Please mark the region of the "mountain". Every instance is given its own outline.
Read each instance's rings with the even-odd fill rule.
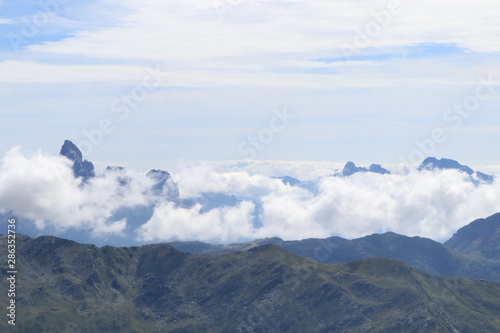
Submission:
[[[211,244],[198,241],[177,241],[165,243],[171,246],[182,252],[197,254],[221,254],[233,252],[249,250],[253,248],[270,244],[286,248],[282,245],[288,243],[277,237],[268,238],[250,241],[250,242],[227,244]]]
[[[285,185],[294,186],[302,188],[312,193],[317,193],[317,188],[318,182],[316,181],[303,181],[290,176],[282,176],[280,177],[273,177],[273,179],[278,179],[282,181]]]
[[[368,170],[370,172],[382,174],[390,174],[392,173],[388,170],[382,167],[381,165],[377,164],[371,164]]]
[[[500,262],[500,213],[496,214],[484,219],[479,219],[474,221],[468,225],[458,230],[445,244],[447,246],[462,254],[473,256],[478,258],[482,258],[495,261]]]
[[[152,169],[146,173],[146,177],[152,179],[155,183],[152,188],[152,192],[156,195],[165,197],[171,200],[177,200],[179,197],[179,191],[178,186],[173,180],[170,173],[166,171],[162,170]]]
[[[270,238],[244,243],[224,245],[215,245],[198,242],[173,242],[168,244],[184,252],[204,254],[218,254],[251,249],[251,248],[268,244],[279,246],[298,255],[329,264],[345,263],[354,260],[366,259],[376,257],[383,257],[403,261],[409,265],[421,271],[441,276],[454,276],[472,279],[487,279],[500,282],[500,263],[470,257],[455,251],[451,248],[427,238],[415,237],[409,237],[390,232],[382,234],[375,234],[356,239],[349,240],[338,237],[332,237],[324,239],[308,239],[297,241],[285,241],[278,238]]]
[[[117,177],[117,180],[120,186],[126,186],[130,184],[131,179],[125,175],[126,168],[119,166],[107,166],[105,170],[104,169],[104,174],[112,173],[113,174]]]
[[[112,216],[108,217],[108,222],[114,222],[122,220],[127,220],[127,225],[122,234],[110,234],[97,238],[92,234],[94,231],[90,229],[79,229],[69,228],[64,231],[58,230],[51,228],[49,223],[45,229],[41,230],[36,227],[36,222],[32,219],[19,217],[18,232],[19,232],[35,237],[44,234],[57,234],[58,236],[81,242],[87,242],[91,241],[98,245],[109,245],[122,246],[141,245],[145,243],[136,240],[136,229],[143,225],[153,216],[155,200],[162,199],[173,202],[177,205],[181,205],[178,186],[174,181],[168,171],[154,169],[139,177],[146,177],[150,179],[152,184],[150,189],[146,189],[152,200],[152,202],[145,205],[125,206],[119,207],[113,211]],[[72,169],[75,177],[79,177],[88,184],[93,179],[97,179],[101,177],[114,177],[120,186],[129,186],[133,180],[127,172],[126,168],[119,166],[109,166],[104,170],[102,174],[96,174],[93,164],[87,160],[83,160],[82,152],[74,143],[69,140],[65,140],[60,151],[60,155],[64,156],[73,162]],[[0,215],[1,220],[6,221],[8,216],[16,215],[11,212],[2,212]]]
[[[338,175],[340,176],[347,177],[359,172],[369,172],[381,174],[391,174],[391,172],[380,165],[378,164],[371,164],[369,168],[361,167],[356,166],[353,162],[349,161],[350,162],[347,162],[342,171]]]
[[[465,165],[463,165],[456,161],[451,159],[441,158],[443,159],[438,159],[434,157],[427,157],[418,168],[419,171],[426,170],[451,170],[457,170],[465,173],[472,177],[474,177],[480,182],[487,183],[491,184],[494,180],[494,176],[485,174],[481,172],[477,172]]]
[[[286,185],[295,186],[300,184],[301,182],[301,181],[297,179],[290,176],[284,176],[282,177],[274,177],[275,179],[279,179]]]
[[[91,178],[95,177],[95,173],[94,166],[91,162],[87,160],[83,160],[82,154],[80,150],[74,143],[66,139],[60,151],[60,155],[65,156],[73,162],[72,170],[76,178],[81,177],[85,181]]]
[[[96,176],[93,163],[87,160],[83,160],[82,152],[80,150],[74,143],[66,139],[60,151],[60,155],[64,156],[71,160],[73,163],[72,169],[75,177],[82,177],[84,181],[86,181]],[[146,176],[154,181],[154,184],[151,191],[154,195],[165,197],[170,200],[177,200],[179,197],[179,190],[177,185],[173,180],[170,173],[164,170],[152,169],[146,173]],[[129,180],[124,174],[125,168],[118,166],[108,166],[104,172],[107,173],[114,173],[118,175],[119,184],[125,186],[129,184]]]
[[[202,204],[203,206],[201,210],[202,213],[207,212],[213,209],[223,207],[232,207],[237,205],[242,201],[237,199],[237,197],[233,195],[227,195],[220,193],[206,192],[208,193],[201,193],[200,197],[195,201]]]
[[[198,255],[182,253],[165,244],[126,248],[104,247],[100,248],[53,237],[31,238],[18,234],[17,243],[19,254],[16,303],[18,313],[16,332],[232,332],[366,332],[381,333],[438,332],[442,333],[471,332],[498,332],[500,328],[500,284],[492,282],[438,277],[419,272],[402,262],[380,258],[375,258],[336,265],[325,265],[296,255],[273,245],[260,246],[249,250],[217,255]],[[0,303],[7,304],[7,293],[0,293]],[[0,239],[0,246],[6,248],[7,240],[4,234]],[[1,320],[0,329],[7,331],[7,320]],[[7,279],[1,279],[2,290],[7,290]],[[5,272],[7,263],[2,262],[0,265]]]

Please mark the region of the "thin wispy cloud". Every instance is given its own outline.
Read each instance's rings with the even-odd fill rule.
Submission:
[[[457,72],[446,58],[435,61],[445,66],[439,72],[429,71],[428,78],[418,74],[426,65],[417,59],[428,56],[419,45],[454,46],[457,51],[489,54],[500,52],[500,46],[497,39],[500,28],[487,22],[497,22],[494,13],[498,12],[498,4],[490,1],[481,1],[474,5],[474,15],[470,15],[470,5],[462,1],[445,1],[437,4],[426,1],[415,3],[403,1],[358,1],[354,2],[324,1],[316,2],[296,1],[252,2],[227,12],[223,20],[216,15],[216,5],[205,1],[171,2],[152,1],[108,3],[102,3],[101,20],[86,28],[82,28],[58,40],[37,42],[27,46],[25,53],[36,62],[17,65],[31,68],[33,82],[45,80],[46,59],[34,67],[37,61],[50,55],[56,59],[87,58],[96,64],[80,64],[82,71],[75,69],[68,82],[91,82],[90,75],[83,72],[87,67],[96,80],[128,80],[99,65],[126,61],[131,67],[121,69],[133,72],[133,63],[161,63],[177,74],[177,86],[232,85],[242,84],[284,86],[323,87],[340,86],[331,82],[341,82],[347,86],[395,86],[403,84],[471,84],[472,77],[464,75],[459,79],[447,75]],[[374,62],[380,52],[390,57],[403,57],[405,62]],[[367,28],[369,42],[356,47],[357,34],[365,34]],[[323,70],[332,77],[323,77],[302,72],[310,69]],[[348,58],[342,49],[350,45],[360,51]],[[392,72],[400,74],[396,77],[385,69],[389,64],[400,68]],[[370,35],[370,23],[382,30],[374,36]],[[73,68],[59,65],[50,70],[64,72]],[[311,60],[321,58],[338,60],[329,64]],[[2,79],[8,82],[18,82],[8,72]],[[399,9],[385,19],[391,5]],[[366,71],[366,64],[376,68],[366,72],[359,78],[360,70]],[[338,69],[347,67],[351,70],[328,73],[329,69]],[[81,17],[86,17],[85,10],[95,10],[96,5],[83,9]],[[498,72],[492,62],[487,73]],[[358,56],[369,57],[364,61],[354,61]],[[15,63],[8,63],[8,67],[19,70]],[[114,6],[118,7],[116,12],[105,10]],[[226,68],[230,71],[225,74],[222,68]],[[460,66],[460,57],[455,65]]]

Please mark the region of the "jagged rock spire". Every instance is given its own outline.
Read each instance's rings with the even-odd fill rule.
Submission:
[[[95,176],[94,166],[91,162],[87,160],[83,160],[82,154],[78,147],[72,142],[69,140],[65,140],[60,152],[60,155],[64,156],[73,161],[73,167],[72,167],[75,177],[82,177],[84,181],[86,181],[91,178]]]

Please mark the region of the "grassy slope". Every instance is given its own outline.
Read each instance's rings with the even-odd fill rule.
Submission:
[[[418,272],[402,262],[379,258],[375,258],[336,265],[327,265],[303,258],[272,245],[220,255],[195,255],[182,253],[167,245],[153,245],[132,248],[94,247],[52,237],[29,238],[20,236],[18,241],[20,264],[18,278],[18,332],[399,332],[500,332],[500,283],[438,277]],[[6,248],[6,236],[0,236],[0,248]],[[0,297],[1,304],[6,304],[6,292],[1,292]],[[1,331],[7,326],[5,320],[0,323]],[[2,280],[2,291],[7,286]]]
[[[471,256],[466,253],[460,253],[442,244],[429,239],[418,237],[409,237],[390,232],[382,234],[375,234],[352,240],[335,237],[324,239],[307,239],[299,241],[284,241],[278,238],[270,238],[246,243],[223,245],[215,245],[197,242],[174,242],[169,244],[181,251],[193,253],[214,254],[248,249],[265,244],[274,244],[298,255],[317,260],[324,263],[331,264],[343,263],[351,261],[376,257],[383,257],[403,261],[421,271],[442,276],[457,276],[472,279],[487,279],[500,282],[500,264],[488,258]],[[499,241],[490,241],[498,247]]]

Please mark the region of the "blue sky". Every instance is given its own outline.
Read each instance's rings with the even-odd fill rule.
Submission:
[[[0,152],[4,152],[14,145],[21,145],[30,152],[40,148],[47,152],[57,152],[65,138],[84,146],[89,159],[111,164],[122,164],[142,169],[154,167],[174,169],[179,160],[237,160],[246,158],[252,137],[259,139],[254,158],[260,160],[317,161],[397,164],[414,156],[434,155],[453,158],[470,165],[500,165],[498,153],[500,138],[500,91],[499,78],[500,26],[497,17],[500,5],[492,1],[419,1],[303,1],[154,1],[88,1],[49,0],[45,1],[3,1],[0,6],[0,33],[4,42],[0,44]],[[283,109],[294,116],[284,127],[272,119]],[[471,111],[460,114],[449,111],[455,105],[466,105]],[[442,129],[444,140],[433,140],[433,131]],[[84,133],[94,134],[94,143]],[[45,8],[40,3],[53,4]]]

